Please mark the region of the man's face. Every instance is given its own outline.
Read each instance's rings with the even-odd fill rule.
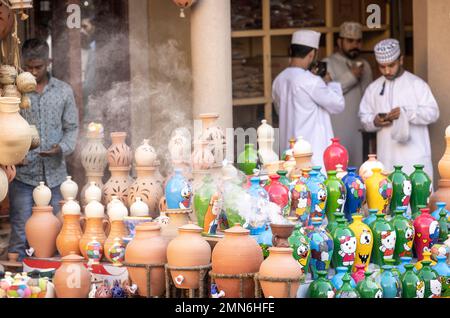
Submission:
[[[47,68],[49,64],[49,60],[41,59],[28,59],[30,60],[26,60],[24,66],[24,70],[31,73],[35,76],[38,83],[42,82],[45,77],[47,73]]]
[[[82,47],[85,48],[89,48],[89,44],[92,42],[92,38],[95,30],[95,28],[90,19],[83,19],[81,25],[81,37]]]
[[[379,64],[379,69],[382,74],[385,78],[389,80],[393,80],[400,74],[403,69],[403,57],[402,57],[391,63],[383,64]]]
[[[362,49],[362,39],[356,39],[340,38],[338,42],[338,45],[344,55],[351,59],[355,59],[359,57],[361,53]]]

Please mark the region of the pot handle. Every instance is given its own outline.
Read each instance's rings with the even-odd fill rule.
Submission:
[[[86,218],[85,216],[81,216],[80,219],[80,225],[83,233],[85,232],[86,224]]]
[[[108,238],[111,228],[111,223],[108,219],[104,218],[106,219],[103,219],[103,229],[105,233],[105,234]]]
[[[166,198],[164,195],[160,200],[159,204],[159,208],[160,212],[165,212],[167,209],[167,203]]]

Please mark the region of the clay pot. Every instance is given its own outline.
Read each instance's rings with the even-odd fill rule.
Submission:
[[[18,90],[22,93],[31,93],[35,91],[37,86],[36,78],[30,73],[28,72],[24,72],[20,74],[19,74],[16,79],[16,83]]]
[[[91,274],[84,265],[84,259],[77,255],[72,254],[62,258],[61,262],[63,262],[56,272],[53,281],[57,298],[87,298],[89,294],[91,283]]]
[[[211,113],[209,114],[200,114],[199,117],[202,122],[202,133],[201,140],[205,140],[209,142],[209,149],[214,157],[214,162],[213,166],[220,165],[225,158],[227,147],[225,133],[223,129],[216,124],[220,116],[216,113]]]
[[[121,239],[128,236],[128,232],[124,223],[123,220],[111,220],[111,229],[109,235],[104,244],[104,253],[108,261],[113,262],[110,255],[109,251],[111,247],[116,243],[115,239],[117,238]]]
[[[311,144],[307,141],[301,136],[299,137],[298,137],[294,144],[293,149],[293,155],[311,155],[312,157],[312,153],[313,153]]]
[[[160,236],[160,226],[152,223],[138,225],[136,228],[136,234],[132,241],[128,244],[125,254],[125,262],[132,264],[165,264],[167,261],[166,251],[167,253],[167,242]],[[150,284],[151,288],[151,292],[149,296],[161,297],[165,291],[165,274],[164,267],[151,268],[151,280]],[[127,267],[131,280],[138,285],[138,292],[140,296],[148,296],[147,281],[147,274],[144,268]]]
[[[31,106],[31,99],[26,95],[22,95],[21,99],[20,108],[25,110],[30,108]]]
[[[270,224],[270,225],[273,235],[272,243],[274,247],[282,247],[289,248],[290,246],[288,239],[292,234],[295,227],[295,225],[293,224],[272,224],[274,223]]]
[[[363,180],[364,181],[368,178],[373,175],[372,169],[375,168],[379,168],[382,172],[384,169],[384,165],[379,161],[377,159],[375,154],[370,154],[368,155],[369,159],[367,161],[362,164],[359,170],[359,174]]]
[[[25,225],[25,234],[30,246],[34,249],[36,258],[50,258],[54,256],[56,251],[56,240],[61,228],[61,224],[57,217],[53,215],[53,208],[50,206],[46,207],[33,207],[32,211],[33,211],[32,215]]]
[[[103,197],[102,201],[104,205],[108,205],[108,203],[112,200],[112,196],[116,196],[128,207],[128,194],[130,186],[133,184],[133,179],[129,175],[130,168],[128,167],[110,167],[111,177],[108,181],[103,187]]]
[[[433,193],[430,198],[430,206],[431,210],[435,211],[437,208],[436,202],[445,202],[446,206],[450,206],[450,180],[443,179],[439,181],[438,186],[438,190]]]
[[[393,191],[392,184],[386,176],[382,174],[380,168],[374,168],[372,171],[373,175],[365,180],[365,183],[367,191],[367,201],[369,209],[377,209],[383,213],[383,214],[387,214],[388,208]]]
[[[73,198],[69,197],[67,201],[61,201],[65,203],[61,206],[61,211],[62,215],[81,215],[81,208],[79,205]]]
[[[254,238],[249,236],[250,231],[245,229],[240,226],[236,226],[225,231],[224,239],[218,242],[215,247],[212,254],[212,272],[216,274],[224,274],[237,275],[247,273],[257,273],[263,261],[263,255],[262,250]],[[239,279],[232,279],[216,278],[215,281],[218,287],[219,291],[224,290],[226,298],[240,298],[240,286]],[[254,281],[251,277],[243,280],[243,298],[254,298]]]
[[[311,169],[312,167],[312,162],[311,162],[313,154],[312,153],[306,154],[298,154],[294,152],[294,157],[296,164],[295,168],[292,170],[290,175],[291,177],[295,175],[302,175],[302,171],[305,169]]]
[[[81,254],[79,246],[79,242],[83,235],[80,224],[80,215],[65,214],[63,217],[64,219],[63,225],[61,231],[57,237],[56,242],[56,246],[59,253],[62,257],[72,254],[82,255]]]
[[[136,149],[135,154],[135,158],[136,166],[139,167],[153,167],[157,158],[157,154],[154,148],[149,144],[149,140],[145,138],[141,145]]]
[[[45,207],[49,206],[51,200],[52,194],[50,189],[46,186],[44,182],[40,182],[40,185],[33,190],[33,199],[36,206],[41,207]]]
[[[4,3],[0,3],[0,40],[4,40],[12,31],[14,26],[14,14]]]
[[[439,223],[432,217],[428,208],[424,208],[420,210],[421,215],[416,218],[413,223],[414,229],[415,230],[414,243],[413,245],[419,262],[423,259],[423,253],[430,250],[432,246],[438,242],[439,234]]]
[[[8,191],[8,179],[6,174],[4,170],[2,169],[0,169],[0,202],[1,202],[6,198]]]
[[[178,235],[178,228],[190,223],[190,215],[192,212],[192,210],[166,210],[165,213],[166,216],[169,217],[169,223],[165,226],[162,227],[161,234],[163,238],[170,242],[173,239]]]
[[[207,141],[201,141],[203,142],[199,142],[195,143],[194,151],[192,155],[192,159],[193,169],[196,170],[208,170],[214,165],[215,161],[214,155],[212,153],[209,148],[209,142]]]
[[[168,148],[172,162],[176,161],[182,163],[190,161],[191,153],[191,136],[189,130],[181,128],[174,130],[168,145]]]
[[[3,92],[2,96],[4,97],[17,98],[21,99],[22,97],[22,95],[15,85],[7,85],[3,87]]]
[[[258,152],[260,156],[261,160],[263,164],[267,164],[273,162],[279,161],[279,157],[277,153],[275,153],[273,149],[275,138],[275,132],[273,127],[267,124],[267,120],[262,120],[262,123],[257,130],[258,142],[259,148]]]
[[[86,203],[87,204],[91,202],[92,201],[96,201],[100,202],[102,198],[102,189],[95,183],[97,182],[92,181],[91,183],[90,181],[89,187],[86,188],[84,192],[84,200]]]
[[[115,198],[115,199],[112,200],[108,206],[107,211],[110,221],[123,221],[125,217],[129,216],[128,215],[128,211],[125,205],[119,200]]]
[[[91,218],[104,218],[105,216],[104,210],[104,206],[100,203],[98,201],[92,200],[85,208],[85,213],[86,217]]]
[[[86,249],[89,243],[95,239],[97,241],[103,246],[107,238],[105,232],[107,232],[107,228],[109,224],[109,221],[104,219],[105,218],[86,217],[86,227],[83,235],[79,242],[79,246],[81,254],[87,259],[88,259],[87,253]]]
[[[140,197],[136,197],[135,202],[131,205],[130,210],[130,216],[133,217],[148,217],[149,215],[149,210],[148,206],[145,202],[144,203]]]
[[[31,140],[31,144],[30,149],[31,150],[37,149],[40,145],[41,142],[39,133],[35,125],[30,125]]]
[[[4,166],[0,165],[0,168],[5,172],[9,183],[10,183],[15,179],[16,173],[16,167],[14,165],[8,166]]]
[[[121,167],[130,167],[132,163],[132,153],[130,148],[125,142],[127,136],[127,132],[115,132],[111,134],[112,144],[108,150],[108,160],[110,168]]]
[[[270,278],[291,279],[296,280],[290,284],[292,285],[288,291],[287,288],[287,282],[272,282],[261,280],[260,282],[265,298],[296,298],[298,289],[300,285],[300,279],[304,276],[300,265],[293,257],[293,248],[279,248],[273,247],[269,248],[270,256],[264,261],[263,261],[259,270],[259,278]]]
[[[73,181],[71,176],[69,176],[65,179],[67,180],[61,184],[60,189],[62,195],[65,201],[66,201],[70,198],[76,198],[78,193],[78,185]]]
[[[17,75],[17,70],[14,66],[8,65],[1,65],[0,68],[0,83],[5,86],[12,85],[15,83]],[[0,15],[2,14],[1,9],[1,5],[0,8]],[[2,22],[4,21],[6,20],[2,20]]]
[[[98,127],[95,125],[90,125],[89,130],[87,134],[87,144],[83,149],[81,153],[81,162],[83,166],[86,171],[87,176],[94,174],[92,173],[102,176],[105,169],[107,165],[107,161],[108,151],[103,144],[103,138],[102,127]]]
[[[5,165],[15,165],[20,163],[25,157],[31,146],[31,134],[30,127],[26,120],[18,113],[19,109],[20,99],[4,97],[0,97],[0,127],[2,127],[0,134],[0,164]]]
[[[211,261],[211,248],[209,244],[202,236],[202,228],[193,224],[189,224],[178,228],[179,235],[169,243],[167,250],[167,255],[168,265],[178,267],[192,267],[209,265]],[[182,289],[198,289],[200,280],[205,278],[203,277],[199,277],[199,271],[179,271],[171,270],[171,277],[176,287]]]
[[[332,143],[324,152],[323,157],[325,165],[326,170],[329,171],[336,170],[336,165],[341,164],[344,171],[346,171],[348,166],[349,158],[348,152],[346,148],[341,144],[339,138],[332,138]]]
[[[137,197],[140,197],[144,203],[148,205],[150,216],[156,219],[159,215],[159,202],[164,194],[164,191],[161,183],[157,180],[155,176],[156,168],[152,167],[136,167],[137,177],[136,181],[129,187],[128,198],[128,205],[131,206],[135,202]]]

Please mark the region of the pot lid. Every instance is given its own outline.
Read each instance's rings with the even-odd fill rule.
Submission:
[[[191,224],[187,224],[178,228],[179,231],[186,232],[194,232],[201,233],[203,230],[204,229],[198,226],[199,225]]]
[[[228,234],[244,235],[248,235],[250,232],[249,230],[245,229],[240,225],[235,225],[235,226],[229,229],[225,230],[225,233]]]
[[[293,249],[291,248],[274,247],[273,247],[271,247],[268,249],[270,254],[272,252],[279,254],[291,254],[293,253]]]

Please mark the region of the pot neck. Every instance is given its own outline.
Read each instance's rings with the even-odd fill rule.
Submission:
[[[136,167],[137,178],[141,178],[154,176],[155,172],[156,172],[156,168],[154,167]]]
[[[111,133],[111,139],[113,144],[120,144],[125,143],[125,142],[127,135],[126,133]]]
[[[160,236],[161,230],[159,229],[150,229],[142,230],[136,229],[135,239],[147,239],[151,238],[158,237]]]

